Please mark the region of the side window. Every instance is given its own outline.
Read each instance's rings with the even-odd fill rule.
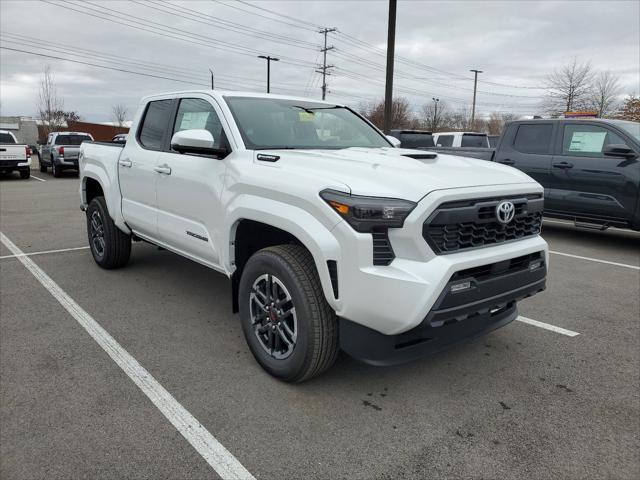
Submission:
[[[463,134],[461,141],[461,147],[471,147],[484,148],[488,147],[488,141],[486,135]]]
[[[569,124],[564,126],[563,147],[563,155],[579,156],[602,157],[603,148],[611,144],[623,144],[627,143],[623,139],[613,132],[603,127],[592,125]]]
[[[552,124],[523,124],[518,127],[513,146],[518,152],[530,154],[550,154],[550,145],[553,128]]]
[[[180,101],[173,130],[173,133],[185,130],[194,129],[203,129],[207,130],[212,134],[214,141],[213,148],[220,148],[223,143],[224,134],[222,125],[212,105],[206,100],[194,98],[183,98]]]
[[[453,144],[454,135],[439,135],[437,139],[437,146],[447,147],[451,147]]]
[[[172,100],[165,100],[153,101],[149,103],[140,129],[138,138],[143,147],[153,150],[161,150],[163,147],[163,140],[169,122],[171,110]]]

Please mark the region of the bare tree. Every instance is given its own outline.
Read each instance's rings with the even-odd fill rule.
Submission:
[[[425,104],[422,108],[422,116],[424,128],[432,132],[436,132],[446,124],[447,118],[447,105],[443,102],[434,100],[433,104]]]
[[[453,130],[458,130],[462,131],[471,128],[471,109],[468,107],[460,107],[459,109],[453,112],[448,117],[447,125]]]
[[[574,58],[572,62],[555,71],[547,77],[546,84],[547,93],[546,108],[549,114],[556,116],[568,111],[584,108],[588,105],[588,99],[593,78],[592,68],[590,63],[579,64],[577,58]]]
[[[125,125],[126,118],[128,114],[128,108],[123,104],[117,104],[112,107],[112,116],[118,127],[124,127]]]
[[[615,118],[623,120],[627,120],[635,122],[640,122],[640,97],[633,95],[628,95],[624,100],[622,105],[618,112],[615,114]]]
[[[506,123],[510,121],[514,120],[518,117],[514,114],[508,113],[504,113],[492,112],[487,122],[486,127],[488,135],[501,135],[502,132]]]
[[[392,128],[417,128],[419,123],[411,111],[410,105],[407,99],[400,97],[393,99],[392,106]],[[361,113],[371,121],[375,125],[379,128],[383,129],[384,117],[384,101],[361,106]]]
[[[598,116],[602,118],[610,115],[616,110],[617,104],[617,97],[621,89],[618,78],[609,71],[603,71],[594,80],[591,89],[589,102],[592,109],[598,112]]]
[[[41,78],[38,96],[37,110],[45,135],[53,131],[59,130],[64,125],[64,103],[61,97],[59,97],[57,91],[51,71],[50,66],[46,64]]]

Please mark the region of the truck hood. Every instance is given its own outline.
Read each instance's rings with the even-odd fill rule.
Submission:
[[[438,154],[432,159],[433,153],[419,150],[392,148],[349,148],[337,150],[271,150],[257,151],[255,154],[276,155],[281,158],[273,165],[287,171],[327,178],[333,182],[345,184],[353,194],[406,199],[416,202],[432,191],[446,189],[510,184],[535,183],[533,179],[517,169],[487,161],[450,155]]]

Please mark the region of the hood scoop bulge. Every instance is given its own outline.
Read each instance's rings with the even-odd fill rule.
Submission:
[[[437,158],[437,154],[433,153],[423,153],[425,154],[419,153],[413,153],[409,154],[402,154],[402,156],[420,160],[425,159],[433,159]]]

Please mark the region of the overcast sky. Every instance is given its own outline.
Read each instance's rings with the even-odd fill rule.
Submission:
[[[324,37],[316,31],[323,26],[339,30],[329,35],[328,63],[336,66],[328,80],[328,99],[354,105],[383,98],[388,1],[266,1],[240,2],[232,0],[170,1],[149,0],[94,1],[66,0],[36,1],[0,0],[0,107],[2,115],[35,115],[39,77],[45,65],[50,65],[66,110],[76,110],[86,121],[111,121],[111,107],[118,102],[127,105],[131,117],[141,96],[153,93],[209,86],[209,67],[216,73],[216,89],[264,91],[266,87],[266,63],[255,55],[280,56],[281,62],[272,63],[272,92],[320,98],[321,77],[312,66],[323,61],[319,49]],[[595,70],[609,70],[619,76],[623,94],[640,92],[640,1],[441,1],[399,0],[398,5],[396,48],[397,59],[394,95],[407,97],[417,109],[436,96],[453,110],[471,104],[473,84],[471,68],[481,69],[477,109],[483,114],[502,110],[527,115],[537,113],[545,90],[540,90],[548,73],[577,57],[579,62],[590,62]],[[15,49],[156,76],[144,76],[10,50]]]

